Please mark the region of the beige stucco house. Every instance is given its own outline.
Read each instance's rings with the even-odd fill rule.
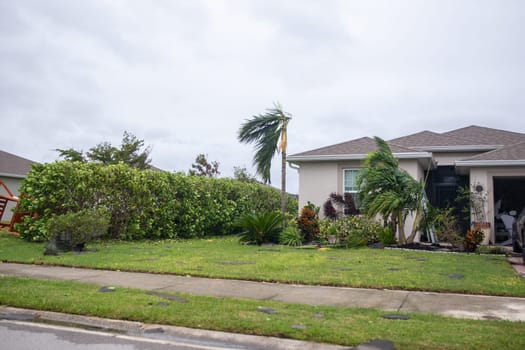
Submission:
[[[426,186],[427,196],[431,204],[438,207],[454,206],[458,188],[468,185],[484,200],[483,219],[471,217],[471,221],[482,220],[487,232],[485,243],[501,243],[509,240],[503,219],[510,215],[516,218],[525,209],[525,134],[477,126],[470,126],[443,133],[425,131],[387,141],[399,162],[400,166],[416,179],[423,180],[429,171]],[[377,149],[373,138],[365,137],[345,142],[291,155],[287,158],[290,165],[297,169],[299,177],[299,206],[303,206],[309,201],[321,207],[331,192],[357,192],[355,181],[364,160],[369,153]],[[407,230],[412,226],[407,222]]]
[[[2,180],[13,194],[18,197],[21,180],[25,178],[31,169],[31,165],[35,163],[35,162],[19,156],[0,150],[0,180]],[[12,209],[16,203],[8,202],[7,207],[1,219],[4,222],[9,222],[12,215]],[[0,185],[0,195],[6,195],[5,189]]]

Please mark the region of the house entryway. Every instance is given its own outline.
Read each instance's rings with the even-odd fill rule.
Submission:
[[[493,177],[494,198],[495,232],[495,244],[512,245],[512,225],[520,216],[525,215],[525,176],[517,176],[515,177]]]

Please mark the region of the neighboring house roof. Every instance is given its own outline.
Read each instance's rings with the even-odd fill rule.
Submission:
[[[387,141],[392,151],[397,158],[404,159],[411,158],[423,159],[432,157],[432,152],[462,152],[469,151],[484,152],[476,156],[458,161],[456,165],[470,166],[477,163],[486,165],[490,163],[506,161],[522,161],[525,166],[525,134],[496,129],[477,126],[470,126],[443,133],[438,133],[430,131],[424,131]],[[368,137],[361,138],[292,155],[287,158],[291,162],[333,160],[358,159],[364,159],[368,153],[377,150],[375,139]]]
[[[36,164],[37,163],[27,159],[4,151],[0,150],[0,175],[11,177],[20,178],[24,178],[29,172],[32,164]]]

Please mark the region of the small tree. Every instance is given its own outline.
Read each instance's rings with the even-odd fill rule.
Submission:
[[[255,176],[249,173],[245,167],[239,167],[235,166],[233,169],[234,180],[235,179],[239,181],[253,183],[257,183],[259,182]]]
[[[192,169],[189,170],[189,176],[202,176],[214,178],[220,175],[219,168],[220,163],[216,161],[208,162],[207,155],[203,154],[199,154],[196,158],[194,163],[191,165]]]
[[[123,134],[122,142],[119,148],[113,146],[108,142],[103,142],[93,147],[92,146],[85,156],[83,151],[79,151],[72,148],[66,149],[55,149],[59,154],[59,156],[69,161],[92,162],[100,163],[104,165],[117,164],[121,162],[138,169],[146,169],[150,168],[150,162],[149,155],[151,151],[151,147],[145,147],[144,140],[140,140],[134,135],[126,131]]]

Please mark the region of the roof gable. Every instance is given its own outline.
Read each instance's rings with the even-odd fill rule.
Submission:
[[[20,177],[25,177],[29,173],[32,164],[36,164],[36,162],[27,159],[22,157],[17,156],[13,154],[0,150],[0,174],[17,176]]]

